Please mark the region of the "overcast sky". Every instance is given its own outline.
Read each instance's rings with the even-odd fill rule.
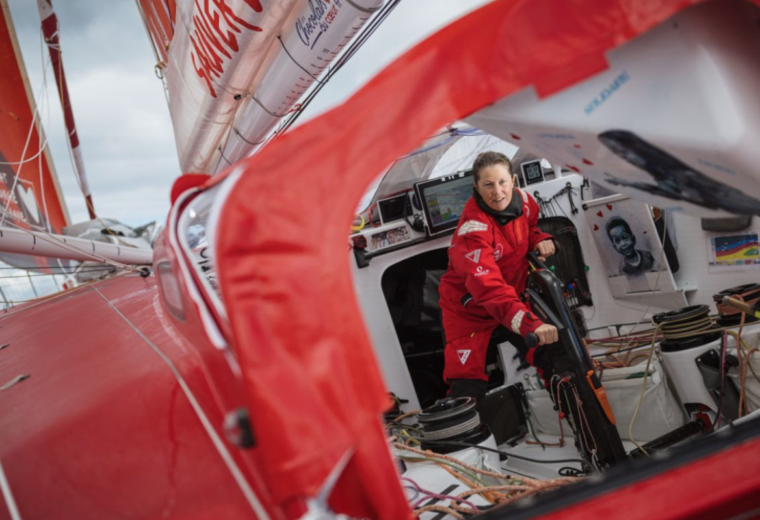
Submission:
[[[172,182],[180,174],[168,109],[161,82],[154,74],[155,59],[135,2],[131,0],[56,0],[53,4],[60,22],[60,36],[66,74],[86,168],[96,209],[101,217],[116,218],[130,225],[140,225],[153,220],[164,221],[169,208],[169,192]],[[462,14],[485,4],[490,0],[403,0],[366,44],[321,92],[299,123],[343,101],[394,58],[425,37]],[[50,71],[47,80],[48,101],[38,99],[55,166],[73,223],[87,219],[86,208],[74,176],[65,142],[65,131],[54,80]],[[42,63],[48,59],[47,48],[41,56],[40,22],[35,0],[8,0],[33,91],[36,98],[43,89]]]

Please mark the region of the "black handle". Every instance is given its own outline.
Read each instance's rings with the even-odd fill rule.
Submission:
[[[548,268],[538,257],[538,253],[535,251],[529,251],[527,255],[530,264],[536,269],[543,269],[548,270]]]
[[[529,349],[537,347],[540,344],[538,336],[535,333],[531,332],[526,335],[524,339],[527,347]]]
[[[527,256],[529,261],[533,266],[534,268],[539,269],[548,269],[547,265],[539,259],[538,251],[534,250],[528,252]],[[560,249],[559,243],[555,239],[554,242],[555,250],[554,255],[558,254]]]

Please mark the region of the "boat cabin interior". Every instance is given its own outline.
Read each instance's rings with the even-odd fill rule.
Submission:
[[[425,496],[412,488],[462,491],[464,484],[435,464],[423,465],[403,450],[419,447],[454,456],[484,471],[500,472],[517,479],[552,481],[611,471],[628,458],[643,458],[712,437],[718,430],[731,430],[760,413],[760,366],[752,355],[760,345],[760,324],[756,324],[755,311],[743,313],[723,298],[727,296],[751,306],[760,298],[760,279],[751,272],[759,252],[752,218],[704,218],[662,208],[626,196],[468,124],[458,123],[447,127],[416,150],[398,159],[365,195],[347,237],[349,262],[357,297],[383,377],[396,403],[386,416],[410,487],[415,502]],[[559,251],[545,262],[535,261],[528,293],[532,308],[547,304],[550,322],[564,329],[556,348],[566,369],[550,388],[498,328],[491,339],[486,360],[488,391],[482,409],[467,399],[447,399],[448,386],[443,378],[445,340],[438,301],[439,280],[449,267],[448,249],[463,207],[472,194],[471,164],[479,152],[496,149],[510,157],[519,188],[535,198],[540,208],[539,227],[554,237]],[[225,315],[210,248],[215,209],[224,197],[222,185],[194,198],[175,219],[181,246],[196,268],[192,275],[210,304],[207,309],[218,317]],[[647,251],[656,261],[646,273],[621,272],[622,255],[615,249],[604,223],[620,217],[630,223],[637,251]],[[489,498],[472,497],[473,505],[488,508]],[[435,518],[436,509],[421,518]]]

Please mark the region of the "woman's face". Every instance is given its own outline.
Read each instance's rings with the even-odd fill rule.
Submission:
[[[492,209],[496,211],[502,211],[506,209],[511,201],[514,184],[513,177],[504,164],[498,164],[485,167],[480,170],[479,180],[475,184],[475,188],[485,203]]]

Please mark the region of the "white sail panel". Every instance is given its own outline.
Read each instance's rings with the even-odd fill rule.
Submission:
[[[176,3],[176,23],[164,70],[168,88],[169,104],[182,171],[214,173],[251,153],[292,109],[313,83],[382,4],[384,0],[334,0],[330,3],[287,0],[263,4],[255,0],[231,0],[203,3],[186,1]],[[153,33],[156,25],[142,7],[149,29]],[[161,41],[156,32],[153,44]]]

